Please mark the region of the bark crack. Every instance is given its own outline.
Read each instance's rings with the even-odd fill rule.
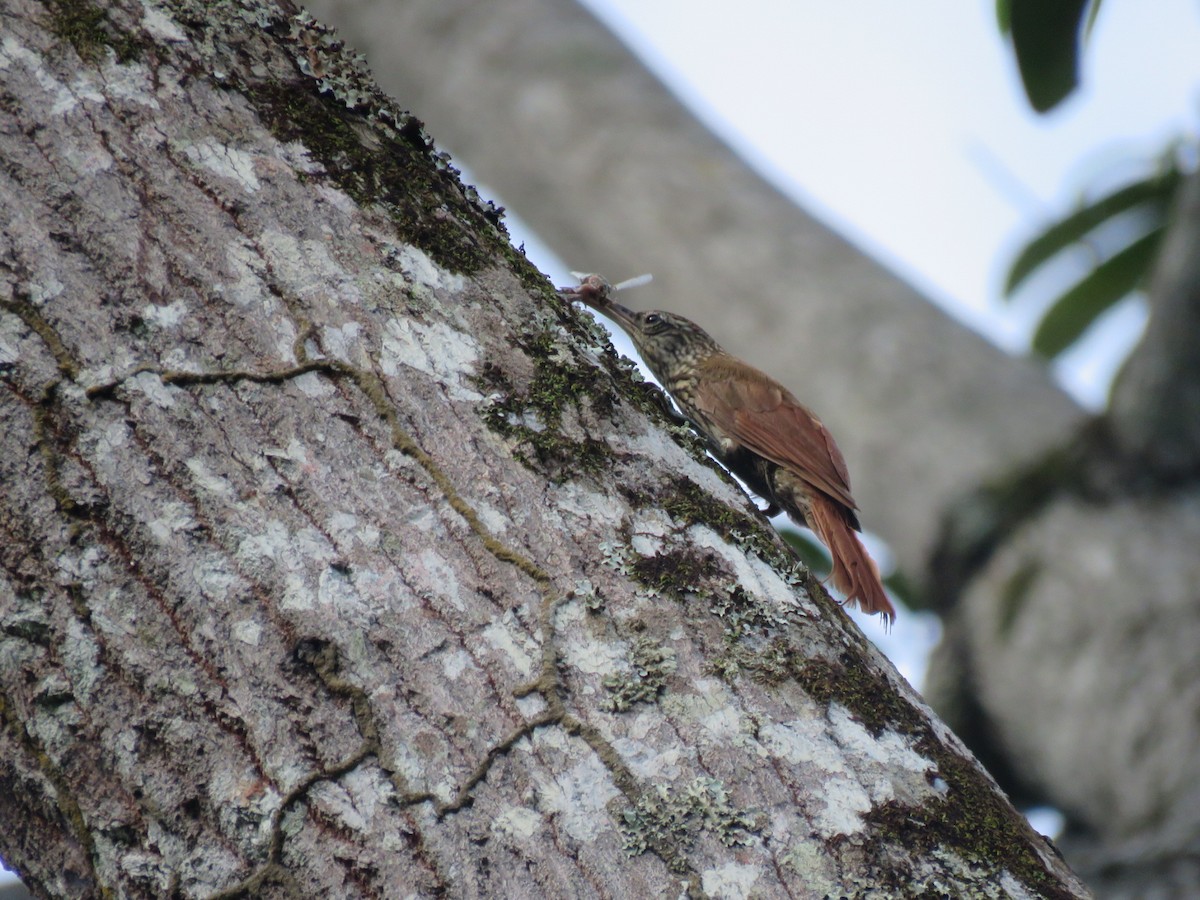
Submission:
[[[496,761],[506,756],[515,745],[541,728],[556,725],[582,740],[599,757],[628,803],[636,806],[647,794],[611,742],[594,726],[568,710],[563,697],[566,691],[558,665],[554,613],[561,600],[574,598],[574,591],[562,596],[554,588],[550,575],[529,557],[497,539],[435,461],[404,427],[377,373],[331,358],[310,359],[305,346],[313,331],[303,320],[293,347],[298,363],[273,370],[234,369],[199,372],[166,369],[151,365],[138,366],[122,378],[90,387],[85,393],[90,400],[110,396],[129,379],[143,373],[154,374],[165,384],[183,387],[248,382],[276,385],[313,372],[353,383],[366,398],[389,430],[393,447],[418,463],[488,552],[499,562],[509,564],[535,582],[541,595],[538,624],[543,635],[539,676],[515,688],[512,695],[518,699],[538,693],[546,705],[545,711],[519,725],[491,747],[467,777],[452,800],[440,803],[430,791],[414,792],[380,761],[379,729],[365,692],[336,673],[336,659],[318,664],[317,671],[329,692],[350,698],[363,743],[360,748],[332,768],[312,773],[290,790],[272,816],[267,861],[245,880],[210,897],[219,900],[254,892],[266,882],[287,877],[281,862],[284,816],[317,782],[338,778],[373,755],[399,792],[397,800],[402,807],[431,802],[438,820],[471,806],[475,790],[488,776]],[[700,878],[681,847],[666,837],[654,837],[647,848],[660,857],[670,870],[685,879],[689,896],[704,897]]]

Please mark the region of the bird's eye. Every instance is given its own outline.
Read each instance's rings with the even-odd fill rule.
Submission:
[[[647,326],[654,326],[663,322],[663,317],[658,313],[653,312],[646,314],[644,320],[644,324]]]

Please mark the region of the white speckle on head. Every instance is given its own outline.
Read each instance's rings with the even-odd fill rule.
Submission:
[[[702,872],[702,888],[708,896],[725,900],[745,900],[753,895],[753,886],[761,874],[761,867],[733,862],[729,862],[717,867],[707,869]]]
[[[541,770],[533,770],[533,776],[537,783],[539,809],[546,813],[559,813],[561,825],[573,839],[590,844],[603,830],[610,828],[606,804],[619,794],[604,763],[593,753],[587,752],[581,760],[565,772],[551,778],[538,774]],[[559,729],[549,729],[536,732],[532,740],[535,745],[543,741],[543,736],[554,735]]]
[[[182,322],[188,311],[186,304],[180,299],[168,305],[162,306],[154,304],[147,304],[142,309],[141,315],[146,322],[162,328],[174,328]]]
[[[464,376],[474,371],[476,361],[479,356],[479,346],[472,336],[439,322],[423,324],[411,319],[392,319],[386,325],[380,355],[380,368],[387,376],[396,376],[401,365],[426,373],[446,385],[451,398],[472,402],[483,400],[482,395],[464,382]]]
[[[231,629],[232,635],[235,639],[252,646],[258,646],[260,642],[262,627],[259,623],[251,619],[236,622]]]
[[[543,826],[543,817],[535,811],[524,807],[511,807],[496,816],[492,822],[492,830],[504,834],[508,834],[523,839],[528,839]]]
[[[206,137],[196,143],[183,147],[183,153],[191,162],[216,174],[240,184],[245,192],[254,193],[260,189],[260,184],[254,172],[254,157],[242,151],[227,145],[211,137]]]

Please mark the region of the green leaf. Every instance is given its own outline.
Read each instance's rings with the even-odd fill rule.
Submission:
[[[1112,219],[1143,204],[1158,224],[1164,221],[1167,209],[1180,181],[1178,169],[1172,169],[1119,189],[1070,214],[1041,233],[1024,247],[1010,268],[1004,288],[1005,295],[1010,297],[1032,273],[1057,254],[1079,242],[1090,232]]]
[[[1008,0],[1007,15],[1010,35],[1022,80],[1029,101],[1037,112],[1046,112],[1064,99],[1078,84],[1081,24],[1088,6],[1088,0]]]
[[[1033,351],[1048,359],[1052,359],[1077,340],[1099,315],[1143,284],[1150,270],[1165,227],[1159,226],[1138,239],[1102,263],[1055,302],[1040,323],[1033,339]]]
[[[1011,31],[1011,0],[996,0],[996,15],[998,28],[1002,35],[1008,36]]]

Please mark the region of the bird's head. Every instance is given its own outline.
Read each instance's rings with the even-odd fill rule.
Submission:
[[[616,322],[628,334],[642,358],[658,379],[666,383],[691,370],[701,360],[714,354],[723,352],[719,345],[700,327],[685,317],[662,310],[634,311],[612,300],[609,290],[589,290],[586,282],[570,296],[577,299]]]

